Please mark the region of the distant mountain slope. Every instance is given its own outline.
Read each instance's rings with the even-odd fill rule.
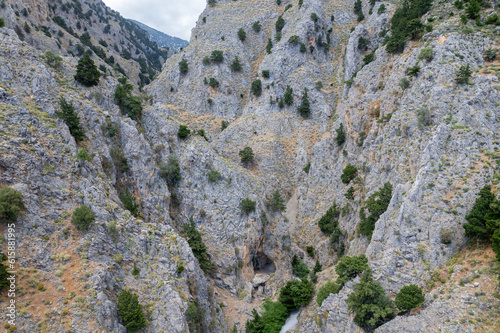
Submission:
[[[171,36],[148,26],[142,23],[132,19],[127,19],[136,24],[145,31],[150,34],[152,41],[156,42],[158,46],[168,48],[175,51],[179,51],[179,49],[188,46],[189,42],[180,38]]]

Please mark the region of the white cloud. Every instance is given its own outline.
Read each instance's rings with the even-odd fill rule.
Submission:
[[[189,40],[192,28],[194,27],[196,21],[206,5],[206,0],[183,0],[179,1],[165,0],[104,0],[105,4],[109,7],[119,12],[123,17],[134,19],[172,36],[178,37]]]

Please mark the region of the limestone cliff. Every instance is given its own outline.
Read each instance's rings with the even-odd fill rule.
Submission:
[[[201,13],[188,47],[165,62],[162,72],[146,89],[140,122],[121,115],[113,96],[119,74],[111,72],[96,88],[84,88],[73,80],[77,58],[65,53],[61,69],[50,69],[32,46],[22,41],[12,28],[15,17],[0,29],[1,126],[0,182],[21,191],[26,207],[17,224],[21,287],[18,330],[55,332],[72,331],[125,332],[116,310],[116,296],[122,288],[136,291],[148,317],[147,332],[187,332],[193,321],[187,308],[197,303],[201,332],[228,332],[235,323],[241,332],[252,308],[257,308],[266,298],[275,299],[281,286],[293,278],[291,259],[296,254],[312,269],[317,258],[323,266],[316,288],[335,276],[333,268],[339,256],[316,223],[334,203],[338,209],[345,255],[367,254],[375,278],[392,298],[404,285],[417,284],[428,292],[420,313],[395,318],[376,329],[381,332],[469,332],[487,327],[485,316],[496,316],[499,300],[490,297],[496,288],[495,277],[486,264],[475,269],[481,256],[492,258],[492,252],[462,252],[467,240],[462,226],[480,188],[489,183],[498,171],[500,92],[498,61],[485,62],[484,50],[498,48],[500,29],[494,25],[460,27],[460,13],[451,2],[435,3],[421,19],[432,27],[418,39],[408,41],[402,53],[388,53],[383,40],[398,3],[364,1],[361,7],[366,16],[359,23],[353,9],[354,1],[305,1],[220,0]],[[361,332],[345,303],[357,279],[319,305],[313,300],[301,311],[297,332]],[[369,197],[388,182],[394,187],[386,212],[377,219],[371,240],[359,232],[360,212]],[[54,116],[60,95],[73,102],[86,130],[86,140],[77,144],[62,121]],[[180,231],[191,219],[200,231],[214,269],[205,274]],[[78,232],[69,222],[70,213],[83,202],[96,214],[96,224],[87,232]],[[181,178],[176,186],[169,186],[161,176],[160,168],[174,156],[179,160]],[[119,198],[128,187],[139,203],[141,215],[136,218],[124,208]],[[469,84],[457,84],[455,71],[467,63],[473,71]],[[286,201],[286,211],[272,210],[271,197],[277,190]],[[348,164],[357,167],[357,176],[347,185],[340,177]],[[302,118],[297,110],[307,89],[311,114]],[[250,146],[255,156],[252,163],[242,163],[238,152]],[[92,161],[77,160],[76,153],[83,146],[93,155]],[[240,204],[245,197],[255,202],[255,211],[243,212]],[[179,125],[186,125],[192,133],[183,140],[178,136]],[[337,130],[342,123],[347,141],[338,146]],[[288,86],[292,89],[293,103],[282,102]],[[108,229],[111,221],[118,226],[118,236],[113,238]],[[432,48],[432,57],[419,57],[423,48]],[[453,234],[451,242],[442,242],[442,231]],[[487,18],[495,9],[495,2],[480,15]],[[125,159],[128,171],[118,164],[117,153]],[[408,70],[420,66],[416,74],[408,77]],[[178,65],[184,59],[188,64],[187,72]],[[231,66],[238,56],[242,69]],[[468,283],[482,274],[479,285]],[[308,256],[307,247],[312,247],[316,257]],[[210,171],[219,175],[209,181]],[[423,109],[427,118],[418,120]],[[254,87],[260,79],[261,91]],[[72,291],[81,298],[67,296]]]

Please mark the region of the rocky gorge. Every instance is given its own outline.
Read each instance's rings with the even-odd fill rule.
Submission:
[[[401,52],[388,52],[386,34],[391,35],[391,19],[401,3],[385,1],[261,0],[212,0],[200,16],[187,47],[165,59],[158,74],[145,54],[153,49],[137,48],[135,59],[114,50],[111,40],[103,60],[92,50],[92,59],[103,67],[97,86],[87,87],[73,79],[80,57],[71,53],[73,34],[58,44],[57,38],[31,28],[33,36],[22,39],[16,30],[25,9],[36,8],[29,1],[2,1],[0,16],[6,19],[0,34],[0,182],[22,194],[23,208],[16,222],[18,287],[16,326],[4,326],[9,332],[128,332],[117,308],[119,292],[129,290],[137,295],[146,319],[146,332],[245,332],[245,324],[266,300],[277,300],[283,287],[297,276],[292,263],[298,257],[311,271],[317,262],[322,263],[311,300],[300,309],[294,332],[363,332],[346,301],[362,277],[354,278],[318,305],[315,295],[324,284],[339,278],[335,268],[341,257],[365,255],[374,278],[392,299],[406,285],[414,284],[425,290],[425,303],[410,314],[402,314],[373,329],[377,332],[498,332],[500,305],[495,255],[488,244],[469,243],[463,227],[481,188],[491,183],[494,194],[499,180],[500,62],[484,56],[486,51],[499,49],[500,25],[485,23],[499,11],[495,0],[482,8],[479,21],[462,22],[460,15],[467,13],[450,1],[435,2],[420,18],[426,25],[417,38],[409,38]],[[115,93],[124,73],[108,62],[113,53],[142,103],[142,115],[134,120],[119,108]],[[387,203],[368,235],[360,231],[367,205],[386,184],[392,187]],[[64,121],[57,116],[62,97],[73,104],[86,135],[77,141]],[[70,222],[74,210],[85,204],[96,218],[89,230],[79,230]],[[338,225],[338,246],[317,225],[332,206]],[[186,230],[191,223],[200,235],[210,263],[208,270]],[[467,64],[472,72],[466,84],[456,81],[458,70]],[[47,8],[69,6],[80,1],[40,1]],[[180,177],[168,182],[163,173],[177,163]],[[51,65],[44,54],[49,49],[62,57],[59,66]],[[122,197],[131,193],[139,213],[126,209]],[[123,33],[117,18],[112,37],[118,46]],[[42,21],[54,21],[55,9],[47,9]],[[142,71],[152,82],[139,79],[143,60],[148,68]],[[84,6],[103,6],[101,1],[81,1]],[[348,179],[342,177],[349,165],[356,170]],[[244,160],[246,146],[251,148],[253,158]],[[283,201],[283,207],[276,207],[275,192]],[[181,125],[190,129],[187,135],[180,134]],[[91,157],[79,158],[82,147]],[[359,2],[363,18],[353,10]],[[63,17],[70,23],[73,8]],[[341,127],[346,139],[339,144]],[[424,49],[431,50],[431,56],[422,56]],[[4,294],[1,308],[8,306]]]

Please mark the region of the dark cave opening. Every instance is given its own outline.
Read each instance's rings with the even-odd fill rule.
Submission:
[[[255,274],[260,273],[265,273],[269,274],[275,272],[276,269],[274,264],[272,260],[266,256],[263,252],[258,252],[254,254],[252,258],[252,262]]]

